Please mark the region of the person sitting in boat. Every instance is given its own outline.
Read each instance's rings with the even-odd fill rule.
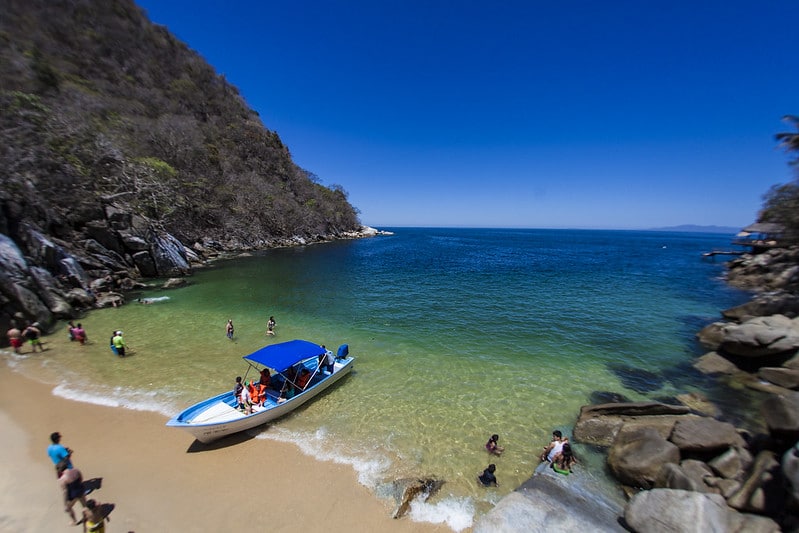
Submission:
[[[268,368],[265,368],[260,371],[260,383],[267,389],[270,385],[271,380],[271,376],[270,372]]]
[[[569,443],[565,442],[562,447],[561,451],[553,457],[552,465],[561,471],[565,471],[572,472],[572,466],[578,462],[574,455]]]
[[[300,375],[297,379],[297,385],[301,390],[305,389],[311,377],[310,371],[306,368],[303,368]]]
[[[252,414],[252,401],[250,393],[247,387],[242,386],[239,398],[239,407],[244,409],[246,415]]]
[[[251,400],[252,405],[263,406],[264,401],[266,396],[266,387],[261,384],[260,381],[256,382],[257,381],[252,380],[248,386],[248,390],[250,394]]]

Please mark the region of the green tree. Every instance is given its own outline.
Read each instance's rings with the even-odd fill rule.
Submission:
[[[795,168],[795,177],[790,183],[773,186],[764,196],[764,203],[757,219],[762,222],[771,222],[781,224],[786,230],[785,238],[790,242],[799,242],[799,133],[784,132],[776,134],[775,138],[792,158],[790,164]],[[799,116],[789,115],[783,118],[799,131]]]

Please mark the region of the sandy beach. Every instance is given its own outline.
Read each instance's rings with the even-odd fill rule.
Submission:
[[[60,431],[63,444],[74,450],[73,462],[85,479],[103,477],[102,488],[91,495],[99,502],[116,504],[106,531],[145,532],[154,531],[216,531],[253,527],[259,531],[326,531],[449,532],[448,526],[391,519],[391,502],[380,501],[358,482],[351,467],[309,458],[292,444],[251,439],[245,436],[224,442],[223,446],[203,446],[184,432],[165,427],[166,419],[161,415],[71,401],[52,395],[52,387],[23,377],[4,365],[0,365],[0,418],[3,473],[0,496],[0,530],[20,532],[78,531],[82,528],[69,526],[69,518],[63,509],[53,467],[46,453],[50,432]]]

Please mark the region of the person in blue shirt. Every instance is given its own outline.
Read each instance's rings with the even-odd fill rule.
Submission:
[[[61,461],[66,461],[67,469],[72,469],[73,467],[71,460],[72,450],[60,444],[61,436],[59,432],[55,432],[50,435],[52,444],[48,446],[47,451],[49,456],[56,468]]]

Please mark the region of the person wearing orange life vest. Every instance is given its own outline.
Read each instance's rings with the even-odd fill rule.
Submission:
[[[250,398],[253,405],[263,406],[263,404],[266,398],[266,393],[265,395],[266,388],[262,383],[252,380],[248,386],[248,390],[250,394]]]

